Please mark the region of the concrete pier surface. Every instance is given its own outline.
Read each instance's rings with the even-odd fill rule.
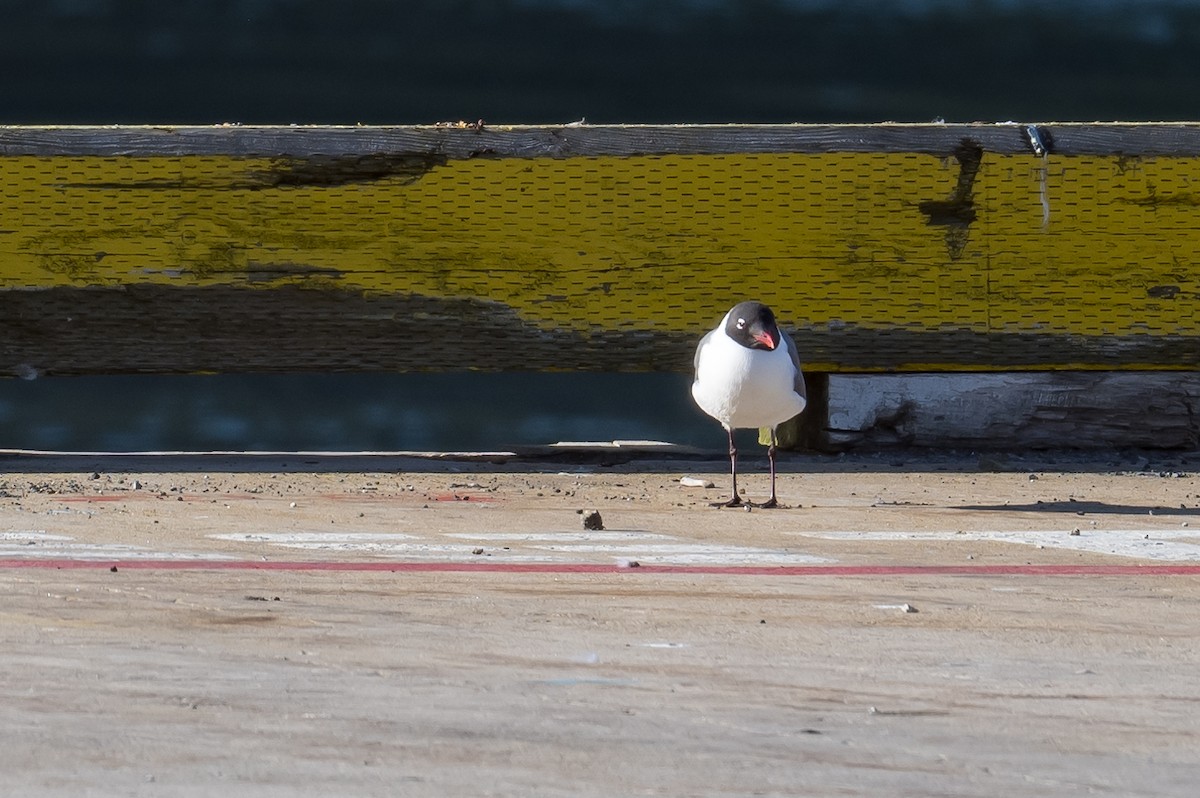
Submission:
[[[779,483],[784,510],[717,510],[707,506],[729,488],[720,460],[637,461],[614,466],[575,462],[284,455],[269,457],[6,456],[0,482],[0,793],[16,795],[717,795],[1192,796],[1200,777],[1200,459],[1192,455],[900,455],[789,458]],[[766,497],[759,453],[746,452],[743,486],[752,500]],[[682,476],[714,487],[687,487]]]

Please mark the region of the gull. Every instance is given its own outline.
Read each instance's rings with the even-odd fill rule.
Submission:
[[[719,324],[701,339],[694,356],[695,378],[691,388],[692,396],[701,409],[722,424],[728,433],[732,483],[732,498],[712,506],[735,507],[743,505],[737,489],[737,452],[734,440],[734,429],[769,427],[770,499],[759,506],[765,508],[777,507],[776,488],[776,427],[804,410],[807,403],[805,385],[797,350],[791,338],[778,327],[772,309],[759,301],[745,301],[734,306]]]

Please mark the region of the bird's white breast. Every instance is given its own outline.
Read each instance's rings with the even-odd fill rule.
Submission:
[[[786,346],[781,345],[773,350],[751,349],[740,345],[719,330],[704,339],[697,354],[696,375],[691,392],[700,408],[729,428],[751,428],[772,427],[802,412],[807,401],[794,390],[796,370]]]

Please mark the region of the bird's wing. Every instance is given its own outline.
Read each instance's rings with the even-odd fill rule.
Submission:
[[[794,391],[801,397],[807,398],[805,382],[797,349],[792,339],[786,332],[781,329],[780,335],[787,348],[795,370],[794,383]]]
[[[697,347],[694,355],[693,364],[694,370],[698,370],[701,352],[708,343],[713,339],[716,334],[723,332],[720,328],[709,331],[700,341]]]

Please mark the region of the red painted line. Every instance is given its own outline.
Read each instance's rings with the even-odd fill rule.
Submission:
[[[723,566],[645,565],[633,567],[613,564],[578,563],[427,562],[297,561],[205,560],[122,560],[25,559],[0,559],[0,569],[121,570],[217,571],[370,572],[418,573],[438,572],[491,573],[599,574],[627,573],[697,575],[800,576],[915,576],[938,575],[963,576],[1200,576],[1200,564],[1102,565],[1041,564],[985,565],[815,565],[793,566]]]

